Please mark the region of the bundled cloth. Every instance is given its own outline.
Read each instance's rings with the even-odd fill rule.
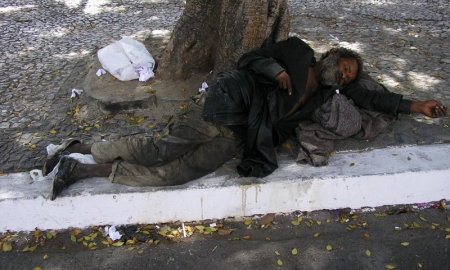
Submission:
[[[350,137],[358,139],[370,139],[374,138],[382,132],[395,120],[395,116],[373,111],[364,110],[355,106],[352,100],[341,94],[336,94],[331,97],[320,107],[314,111],[311,117],[312,121],[301,121],[296,129],[296,136],[299,142],[299,153],[297,157],[297,162],[302,163],[307,163],[314,166],[325,166],[328,162],[329,155],[334,149],[334,141]],[[388,91],[385,87],[377,83],[365,73],[358,82],[367,89],[375,91]]]

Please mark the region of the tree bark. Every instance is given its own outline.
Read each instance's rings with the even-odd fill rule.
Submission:
[[[192,74],[202,72],[212,72],[214,77],[221,71],[234,69],[240,56],[246,52],[287,38],[289,33],[290,19],[286,0],[187,0],[184,12],[175,27],[167,46],[158,57],[157,76],[161,78],[184,79],[189,78]]]

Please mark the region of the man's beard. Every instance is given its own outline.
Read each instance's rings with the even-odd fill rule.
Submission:
[[[329,55],[329,56],[322,60],[322,66],[320,71],[319,76],[320,83],[324,86],[326,86],[341,85],[342,83],[341,76],[342,78],[341,72],[339,68],[339,55]]]

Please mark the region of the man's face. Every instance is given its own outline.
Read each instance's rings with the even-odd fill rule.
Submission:
[[[357,76],[358,70],[358,65],[356,59],[351,57],[347,58],[342,58],[337,55],[330,55],[324,59],[323,58],[322,66],[319,77],[321,83],[328,86],[333,85],[340,85],[347,84],[355,80]]]
[[[341,80],[342,84],[347,84],[355,80],[357,76],[358,70],[358,65],[356,59],[350,57],[348,58],[340,58],[338,63],[341,74]]]

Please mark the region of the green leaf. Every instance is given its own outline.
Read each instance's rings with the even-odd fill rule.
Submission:
[[[206,226],[199,225],[195,226],[195,228],[201,231],[202,231],[206,228],[204,227]]]
[[[370,250],[366,250],[365,255],[366,253],[366,256],[370,257],[371,255],[371,254]]]
[[[278,258],[277,264],[280,266],[284,265],[283,264],[283,262],[279,259]]]
[[[71,241],[73,242],[77,242],[76,236],[72,235],[71,236]]]
[[[51,239],[53,238],[53,234],[51,232],[47,232],[46,234],[46,238],[50,240]]]
[[[293,248],[291,252],[292,254],[293,255],[297,255],[298,253],[298,251],[295,247],[294,250]]]

